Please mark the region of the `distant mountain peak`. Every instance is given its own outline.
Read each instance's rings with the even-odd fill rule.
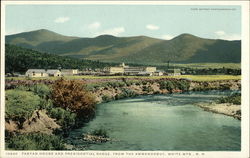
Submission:
[[[95,38],[118,38],[115,36],[107,34],[102,34],[104,35],[100,35]]]
[[[39,30],[6,36],[6,43],[17,45],[22,47],[29,48],[43,52],[47,52],[61,55],[79,58],[85,58],[91,60],[97,60],[107,62],[123,62],[125,61],[131,63],[164,63],[170,60],[178,62],[239,62],[241,58],[240,50],[241,50],[240,45],[241,41],[224,41],[202,38],[186,33],[181,34],[170,40],[163,40],[141,35],[140,36],[126,37],[118,37],[106,34],[91,38],[84,38],[65,36],[46,29],[39,29]]]
[[[178,36],[176,37],[187,38],[198,38],[198,37],[188,33],[185,33],[181,34]]]

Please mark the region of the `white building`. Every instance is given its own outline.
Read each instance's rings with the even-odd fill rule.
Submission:
[[[43,69],[28,69],[26,73],[25,72],[25,76],[32,77],[47,77],[48,76],[47,72]]]
[[[61,75],[64,76],[71,76],[79,74],[78,73],[78,69],[62,69],[61,71]]]
[[[59,70],[55,69],[49,69],[46,71],[49,76],[60,77],[61,76],[61,72]]]

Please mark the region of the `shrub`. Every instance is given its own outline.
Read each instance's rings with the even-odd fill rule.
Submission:
[[[50,86],[48,86],[44,84],[38,84],[34,85],[26,86],[22,85],[18,85],[16,88],[17,90],[30,91],[31,91],[38,95],[39,97],[44,98],[48,98],[50,95],[51,91],[49,87]]]
[[[181,90],[186,91],[188,91],[190,86],[190,82],[183,80],[179,80],[174,83],[176,83],[176,87]]]
[[[103,95],[105,96],[102,96],[102,101],[104,102],[108,102],[112,100],[112,98],[107,95]]]
[[[27,134],[15,136],[9,139],[7,143],[6,142],[8,148],[18,150],[61,150],[65,149],[63,142],[61,138],[53,135],[49,135],[41,133],[29,133],[31,134]]]
[[[53,100],[54,105],[70,111],[75,113],[80,117],[84,118],[85,119],[89,119],[94,115],[95,111],[95,100],[91,93],[87,91],[84,85],[84,82],[75,80],[67,80],[62,79],[55,81],[55,82],[52,86],[52,95],[51,99]]]
[[[61,125],[62,129],[61,129],[63,132],[65,136],[69,134],[71,128],[72,129],[76,124],[76,114],[69,111],[67,111],[59,107],[55,108],[53,108],[49,111],[48,112],[49,116],[56,119],[58,124]]]
[[[134,81],[135,85],[141,85],[142,83],[142,81],[140,80],[136,80]]]
[[[241,105],[241,94],[240,93],[236,93],[229,96],[220,98],[217,100],[217,103],[232,103],[237,105]]]
[[[34,111],[34,110],[38,109],[41,103],[41,101],[40,97],[31,92],[24,91],[18,90],[7,90],[6,93],[6,111],[5,109],[7,119],[11,119],[19,122],[20,128],[22,127],[22,123],[31,116]]]
[[[38,85],[31,86],[30,89],[32,91],[36,94],[42,98],[48,98],[50,96],[51,90],[47,85],[43,84],[36,84]]]
[[[152,92],[153,90],[154,89],[150,86],[148,86],[144,85],[142,88],[142,90],[148,92]]]
[[[95,130],[91,132],[91,136],[92,135],[98,136],[106,138],[108,137],[107,131],[103,129],[97,129],[99,130]]]
[[[29,91],[30,90],[28,86],[20,85],[19,85],[14,89],[18,90]]]
[[[41,103],[39,107],[40,109],[44,109],[49,110],[52,108],[53,108],[53,104],[51,99],[41,99]]]
[[[134,97],[138,95],[132,90],[125,88],[120,89],[122,90],[122,95],[125,97]]]
[[[166,89],[170,91],[172,91],[175,87],[173,83],[172,82],[174,81],[170,81],[166,80],[167,81],[162,81],[158,84],[160,84],[160,89]]]

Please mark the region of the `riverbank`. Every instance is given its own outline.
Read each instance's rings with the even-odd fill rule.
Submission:
[[[121,80],[105,82],[94,83],[90,84],[89,89],[95,98],[97,103],[101,103],[119,99],[141,95],[163,94],[174,93],[179,93],[187,91],[197,91],[220,90],[241,90],[241,80],[231,80],[209,81],[191,81],[184,79],[145,79],[143,80]]]
[[[15,148],[16,142],[21,141],[24,139],[34,139],[33,135],[28,135],[37,132],[47,134],[49,139],[52,136],[66,137],[73,128],[77,128],[80,124],[88,122],[91,118],[89,117],[85,120],[79,119],[80,117],[76,115],[80,111],[84,116],[94,116],[95,111],[95,107],[87,108],[81,110],[77,110],[78,108],[85,107],[85,105],[93,105],[86,103],[90,101],[97,104],[125,98],[130,98],[142,95],[177,93],[188,91],[228,90],[240,90],[241,86],[241,80],[200,81],[193,81],[186,79],[155,79],[122,78],[118,79],[105,79],[88,81],[84,80],[62,80],[66,84],[60,88],[59,92],[52,92],[59,89],[57,88],[51,88],[56,85],[55,81],[46,80],[46,81],[35,80],[19,81],[10,81],[6,83],[5,88],[8,93],[6,103],[12,107],[21,104],[19,111],[27,107],[23,103],[27,103],[27,105],[32,107],[25,111],[29,112],[29,117],[25,115],[21,116],[22,121],[18,118],[14,118],[13,111],[14,108],[6,108],[10,110],[6,119],[6,131],[10,133],[9,142],[15,142],[10,148]],[[63,94],[57,97],[63,97],[61,99],[65,105],[61,104],[56,105],[56,101],[52,94],[58,94],[61,93]],[[86,95],[90,97],[85,104],[83,101],[75,101],[75,98],[85,98]],[[21,97],[15,98],[16,95],[20,96],[21,94],[30,95],[27,101]],[[78,91],[72,89],[72,87],[79,87]],[[65,102],[65,94],[67,99],[68,103]],[[12,133],[17,138],[12,138]],[[71,111],[66,109],[70,107]],[[31,100],[34,104],[30,104]],[[72,103],[72,107],[68,105]],[[25,147],[18,149],[26,149]],[[14,140],[12,139],[18,139],[18,141]],[[49,124],[46,123],[50,120]],[[39,109],[40,111],[35,111]]]
[[[200,103],[194,104],[206,111],[207,111],[215,113],[227,115],[227,116],[231,116],[240,120],[241,120],[241,105],[237,105],[230,103],[224,103],[220,104],[216,103],[212,102],[214,103]]]

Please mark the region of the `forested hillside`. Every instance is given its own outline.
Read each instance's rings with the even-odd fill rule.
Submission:
[[[120,62],[142,64],[163,64],[169,61],[179,63],[241,63],[241,41],[232,41],[202,38],[189,34],[182,34],[170,40],[163,40],[144,36],[124,37],[117,37],[109,35],[103,35],[93,38],[84,38],[64,36],[51,31],[42,29],[40,30],[6,36],[6,43],[28,48],[42,52],[53,54],[57,54],[61,56],[68,56],[80,59],[97,60],[103,62],[122,63]]]
[[[60,67],[65,69],[70,68],[82,69],[87,68],[101,68],[107,66],[113,65],[115,64],[103,63],[96,61],[85,60],[72,58],[70,57],[64,57],[52,54],[44,53],[40,53],[40,52],[29,49],[23,48],[17,46],[6,44],[5,47],[5,65],[6,65],[5,69],[6,73],[18,72],[23,73],[32,68],[35,69],[56,69]]]

